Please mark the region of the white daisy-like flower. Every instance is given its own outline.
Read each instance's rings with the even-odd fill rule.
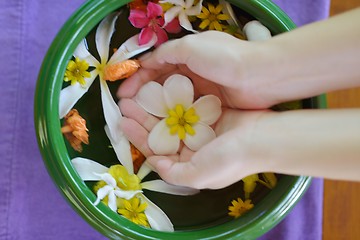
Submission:
[[[189,20],[189,16],[195,16],[201,13],[202,4],[203,0],[199,0],[199,1],[195,6],[194,4],[194,0],[163,0],[165,1],[160,1],[160,3],[169,3],[174,5],[174,6],[167,10],[164,15],[165,24],[163,25],[165,26],[178,16],[178,18],[181,26],[185,29],[192,32],[196,33],[197,31],[193,29],[193,28]]]
[[[107,196],[108,198],[108,205],[112,211],[116,211],[118,207],[117,204],[117,199],[120,198],[129,200],[134,197],[138,197],[141,201],[146,203],[147,206],[144,212],[151,227],[153,229],[161,231],[174,231],[173,225],[165,213],[156,205],[147,198],[142,192],[143,189],[176,195],[192,195],[198,193],[199,190],[179,186],[171,185],[161,180],[154,180],[145,182],[141,182],[144,177],[151,171],[147,164],[143,164],[136,175],[132,171],[121,165],[116,165],[109,168],[89,159],[79,157],[72,159],[72,163],[82,180],[87,181],[104,181],[106,184],[97,191],[97,198],[94,204],[98,204],[103,199]]]
[[[201,97],[194,102],[194,91],[192,82],[187,77],[177,74],[168,77],[163,86],[156,82],[149,82],[142,87],[136,96],[137,103],[141,106],[149,113],[162,119],[151,131],[148,138],[148,142],[149,146],[154,153],[158,155],[163,155],[174,154],[178,151],[181,139],[189,149],[196,151],[216,137],[214,130],[209,126],[217,121],[221,114],[221,102],[218,97],[212,95],[208,95]]]

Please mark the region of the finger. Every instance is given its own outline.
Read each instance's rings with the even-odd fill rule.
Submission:
[[[124,98],[119,101],[119,105],[120,109],[124,116],[131,119],[135,120],[137,122],[144,128],[149,132],[150,132],[155,125],[159,122],[159,121],[160,120],[153,116],[148,113],[140,106],[133,100],[128,98]]]
[[[124,133],[124,134],[133,145],[146,157],[153,155],[153,151],[149,148],[147,140],[148,138],[148,131],[144,128],[137,122],[132,119],[127,118],[123,118],[123,119],[120,123],[120,127]]]
[[[142,86],[147,82],[156,79],[161,73],[155,70],[140,68],[135,74],[123,81],[119,88],[117,92],[117,96],[120,98],[133,98],[140,88]]]

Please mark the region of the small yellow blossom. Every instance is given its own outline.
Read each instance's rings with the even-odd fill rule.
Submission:
[[[118,213],[122,215],[126,218],[135,223],[136,224],[147,227],[150,227],[148,220],[144,212],[147,207],[147,203],[141,203],[139,198],[135,197],[134,197],[129,200],[127,200],[123,199],[123,203],[122,207],[118,209]]]
[[[80,60],[79,58],[75,58],[75,62],[74,60],[70,60],[67,67],[64,78],[65,83],[66,82],[71,81],[71,85],[73,85],[77,82],[79,82],[81,85],[85,85],[85,78],[89,78],[91,76],[90,72],[87,71],[89,67],[89,64],[84,60]]]
[[[178,134],[180,140],[184,140],[186,136],[186,134],[188,134],[192,136],[195,134],[195,130],[193,129],[192,125],[198,122],[199,121],[199,117],[196,113],[194,108],[192,107],[186,110],[185,109],[182,104],[177,104],[174,109],[168,111],[169,116],[166,120],[166,123],[170,129],[170,134],[175,135],[173,134]]]
[[[212,30],[223,31],[223,27],[220,21],[224,21],[229,19],[230,18],[227,14],[223,14],[222,12],[223,6],[220,4],[215,7],[212,4],[208,3],[208,8],[204,7],[202,7],[202,11],[197,17],[201,19],[202,21],[199,26],[199,28],[205,30],[203,29],[209,28],[207,29]]]
[[[248,199],[244,201],[240,198],[237,198],[237,200],[233,200],[228,208],[229,212],[228,215],[233,217],[236,218],[240,217],[243,214],[254,207],[254,204],[252,204],[250,199]]]

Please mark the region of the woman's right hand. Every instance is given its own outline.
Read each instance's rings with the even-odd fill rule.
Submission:
[[[250,62],[256,62],[257,42],[252,42],[240,40],[226,33],[215,31],[208,31],[197,34],[188,35],[182,38],[170,41],[163,44],[152,52],[140,58],[142,68],[131,77],[123,82],[118,91],[118,98],[130,98],[134,96],[142,85],[149,81],[157,81],[162,82],[170,75],[177,73],[188,76],[193,82],[195,90],[198,96],[212,94],[218,96],[226,107],[246,109],[261,109],[268,108],[278,102],[266,99],[264,95],[258,93],[259,86],[257,82],[252,80],[253,76],[251,68],[257,67]]]

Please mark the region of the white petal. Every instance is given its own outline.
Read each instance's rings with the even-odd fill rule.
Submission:
[[[115,30],[115,23],[117,19],[118,15],[118,13],[113,13],[104,18],[99,25],[97,29],[95,39],[97,50],[101,59],[101,63],[106,63],[108,60],[109,54],[109,50],[110,42],[112,35]]]
[[[199,191],[199,190],[186,187],[172,185],[167,183],[162,180],[151,180],[153,181],[149,181],[141,183],[141,185],[143,189],[147,189],[153,191],[159,192],[176,195],[182,195],[184,196],[189,195],[193,195],[200,192]]]
[[[165,82],[163,86],[165,100],[167,105],[169,109],[173,109],[177,104],[182,104],[186,110],[193,102],[194,96],[194,92],[193,85],[189,78],[186,77],[178,74],[173,74],[175,75],[170,76]]]
[[[111,134],[112,139],[116,142],[120,141],[121,136],[122,132],[119,126],[119,122],[122,117],[122,115],[118,106],[115,102],[112,96],[106,81],[100,79],[101,98],[102,102],[103,109],[105,121],[109,128],[109,131]]]
[[[180,6],[174,6],[172,7],[168,10],[165,12],[164,17],[165,22],[164,25],[165,26],[175,18],[177,17],[182,10],[183,8]]]
[[[168,126],[166,124],[165,119],[163,119],[156,125],[155,126],[151,131],[148,138],[148,144],[151,150],[157,155],[167,155],[176,154],[179,148],[180,142],[180,141],[177,135],[170,135]]]
[[[210,125],[216,122],[220,116],[222,112],[221,106],[221,102],[219,98],[213,95],[207,95],[198,99],[192,106],[195,110],[200,119],[200,121],[208,125]]]
[[[273,36],[271,36],[271,32],[260,22],[256,20],[254,20],[245,24],[243,30],[246,36],[249,41],[260,41],[269,39]]]
[[[202,2],[204,1],[200,0],[195,6],[192,6],[193,3],[187,7],[187,9],[185,11],[188,16],[190,16],[199,15],[201,12],[202,6]]]
[[[185,6],[185,2],[182,0],[166,0],[162,1],[159,1],[159,3],[170,3],[177,6],[181,6],[183,7]]]
[[[142,192],[141,190],[133,191],[127,191],[119,190],[115,190],[114,193],[117,197],[126,199],[128,200],[132,198],[137,194]]]
[[[220,3],[223,7],[222,12],[227,15],[231,18],[226,21],[231,25],[233,25],[239,27],[240,24],[239,23],[238,18],[237,18],[235,13],[234,12],[231,4],[224,0],[219,0],[219,5]]]
[[[71,160],[71,161],[74,167],[83,181],[97,181],[101,180],[101,177],[97,174],[100,174],[107,173],[109,169],[106,167],[100,164],[99,163],[89,159],[78,157]]]
[[[104,128],[106,134],[109,139],[117,157],[120,163],[125,167],[129,174],[133,174],[134,172],[133,168],[133,164],[130,144],[128,140],[122,133],[117,133],[122,135],[119,135],[119,141],[115,142],[112,137],[110,131],[107,124]]]
[[[96,58],[91,55],[87,48],[86,43],[86,39],[82,40],[75,50],[73,56],[78,58],[82,60],[84,60],[90,65],[88,66],[93,66],[93,67],[98,65],[99,63],[96,59]]]
[[[199,31],[194,30],[188,18],[188,14],[187,16],[184,12],[181,12],[179,15],[179,21],[181,26],[185,29],[192,32],[196,33]]]
[[[112,175],[108,173],[104,173],[100,174],[94,173],[94,174],[99,176],[101,179],[101,180],[105,181],[107,185],[112,186],[110,187],[115,188],[117,185],[116,181]]]
[[[160,231],[174,232],[174,228],[173,225],[168,217],[161,209],[142,194],[140,194],[140,198],[145,202],[147,203],[147,207],[144,211],[146,215],[150,225],[152,229]]]
[[[103,187],[98,190],[96,194],[97,194],[97,198],[95,202],[94,201],[94,205],[96,205],[110,193],[113,189],[114,188],[108,185],[107,185]]]
[[[154,46],[157,41],[157,38],[155,34],[154,34],[152,39],[146,44],[140,46],[138,42],[139,36],[139,34],[138,34],[134,36],[125,41],[112,56],[109,61],[108,63],[109,65],[129,59],[149,49]]]
[[[192,136],[187,134],[185,139],[184,140],[185,145],[190,149],[194,151],[198,151],[200,148],[214,139],[215,139],[216,135],[213,129],[207,125],[200,122],[196,123],[193,127],[195,131],[195,135]]]
[[[148,165],[146,161],[141,165],[141,166],[139,170],[138,171],[137,175],[140,180],[141,180],[145,177],[151,172],[152,172],[152,170],[150,166]]]
[[[91,73],[91,77],[85,79],[85,85],[82,86],[81,84],[77,83],[73,85],[70,85],[65,88],[61,90],[60,94],[59,105],[59,116],[61,120],[68,113],[82,96],[86,93],[98,74],[97,75],[97,71],[92,71]]]
[[[187,9],[192,8],[190,7],[194,4],[194,0],[185,0],[185,7],[183,8]],[[198,2],[201,4],[200,2],[203,2],[201,1]]]
[[[168,115],[167,111],[168,111],[165,101],[163,92],[163,88],[159,83],[151,81],[142,86],[136,96],[136,102],[145,110],[149,113],[158,117],[167,117]]]
[[[116,199],[117,199],[114,192],[115,191],[111,191],[108,196],[108,205],[111,210],[115,212],[117,211],[117,203]]]

